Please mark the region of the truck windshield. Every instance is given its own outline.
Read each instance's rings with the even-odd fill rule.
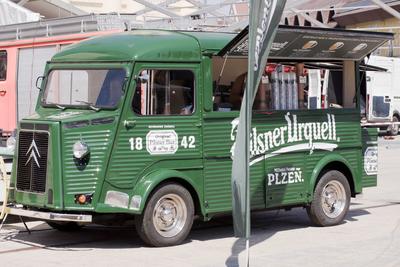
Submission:
[[[46,86],[45,92],[41,103],[47,106],[58,106],[69,107],[73,106],[80,107],[86,107],[94,109],[103,108],[115,108],[118,104],[122,96],[123,88],[126,78],[126,73],[124,69],[93,69],[81,70],[54,70],[50,72]]]

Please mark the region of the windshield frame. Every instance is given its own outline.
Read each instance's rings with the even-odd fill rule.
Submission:
[[[38,100],[40,106],[44,108],[59,108],[63,107],[63,110],[68,109],[78,109],[93,110],[92,106],[100,109],[98,110],[114,110],[119,109],[124,101],[130,82],[131,70],[133,66],[132,64],[116,63],[104,62],[103,64],[99,63],[98,64],[72,63],[56,63],[48,62],[48,66],[45,72],[45,76],[42,83],[40,87],[40,96]],[[68,105],[57,103],[46,103],[46,92],[48,88],[49,84],[49,78],[52,72],[66,70],[66,71],[93,70],[117,70],[119,69],[125,71],[125,76],[123,84],[121,90],[121,97],[117,104],[113,106],[103,106],[97,105],[94,102],[93,105],[81,104]]]

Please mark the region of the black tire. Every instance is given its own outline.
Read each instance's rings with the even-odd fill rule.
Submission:
[[[329,226],[336,225],[342,222],[348,211],[350,203],[351,191],[348,181],[344,175],[340,172],[335,170],[331,170],[323,174],[316,186],[314,192],[314,197],[312,203],[306,208],[310,219],[316,226]]]
[[[84,226],[74,222],[61,222],[47,221],[46,223],[52,228],[62,232],[71,232],[78,231]]]
[[[388,128],[388,134],[392,136],[397,136],[399,131],[399,125],[390,125]],[[397,116],[393,116],[393,117],[392,121],[395,122],[399,122],[399,120]]]
[[[184,241],[189,233],[193,224],[194,210],[194,204],[190,192],[183,187],[177,184],[170,183],[163,185],[156,189],[150,197],[142,214],[135,217],[135,223],[136,229],[141,239],[148,245],[158,247],[178,245]]]

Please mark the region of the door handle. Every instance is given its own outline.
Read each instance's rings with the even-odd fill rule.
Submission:
[[[136,121],[132,120],[134,121],[126,120],[124,120],[123,125],[124,123],[125,128],[132,128],[136,125]]]
[[[0,96],[5,96],[7,91],[5,90],[0,90]]]

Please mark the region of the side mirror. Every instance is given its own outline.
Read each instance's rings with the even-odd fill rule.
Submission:
[[[39,76],[36,80],[36,85],[37,89],[41,90],[40,84],[41,85],[45,77],[46,76]]]
[[[148,82],[150,78],[150,76],[148,74],[144,74],[136,77],[136,81],[141,83],[144,84]]]

